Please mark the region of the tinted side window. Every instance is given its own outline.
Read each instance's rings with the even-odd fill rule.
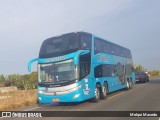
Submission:
[[[125,57],[130,58],[132,58],[130,50],[126,49],[125,50]]]
[[[132,58],[131,51],[129,49],[129,58]]]
[[[119,64],[117,65],[116,66],[117,75],[120,76],[124,75],[124,65]]]
[[[94,72],[95,78],[106,77],[112,76],[116,75],[116,72],[115,65],[111,65],[108,64],[104,65],[100,65],[96,67],[95,66]]]
[[[126,70],[126,74],[128,75],[132,75],[131,74],[133,71],[133,66],[131,64],[127,64],[125,70]]]
[[[126,53],[127,49],[124,49],[124,56],[127,57],[127,51]]]
[[[82,33],[80,34],[81,44],[80,42],[81,46],[81,49],[85,49],[86,51],[86,49],[91,50],[92,42],[92,36],[89,34]]]
[[[108,42],[105,43],[106,51],[106,52],[112,54],[112,50],[113,52],[112,48],[112,44]]]
[[[122,56],[125,57],[125,50],[122,46]]]
[[[91,58],[91,54],[89,53],[90,54],[81,55],[80,58],[80,62],[79,60],[80,64],[80,79],[82,79],[88,75],[90,74]]]
[[[86,62],[87,63],[80,63],[80,79],[82,79],[88,75],[89,75],[90,71],[90,64]]]
[[[94,53],[96,54],[100,52],[111,54],[113,54],[119,56],[130,58],[132,58],[130,50],[127,49],[115,44],[109,42],[99,38],[94,38]]]
[[[118,55],[118,52],[117,45],[113,44],[113,54]]]
[[[107,64],[109,65],[103,65],[102,69],[102,73],[103,77],[113,76],[117,74],[116,73],[115,65],[111,65]]]
[[[78,50],[79,48],[79,35],[75,33],[67,33],[69,34],[65,34],[61,36],[55,37],[50,38],[44,41],[41,46],[39,54],[39,58],[47,58],[52,57],[59,56],[70,53],[70,52],[74,52]]]
[[[99,78],[102,77],[102,65],[100,65],[96,67],[95,66],[94,73],[95,78]]]
[[[104,40],[101,40],[101,52],[106,53],[105,42]]]
[[[98,38],[94,38],[94,42],[95,40],[94,45],[94,52],[95,54],[103,51],[102,48],[102,44],[100,39]]]
[[[120,46],[118,46],[117,48],[118,52],[117,50],[119,56],[123,56],[123,48]]]
[[[95,43],[94,41],[95,46],[94,44],[94,50],[95,54],[101,52],[105,53],[109,53],[109,54],[113,52],[112,47],[112,43],[110,43],[107,41],[103,40],[99,38],[94,38]]]

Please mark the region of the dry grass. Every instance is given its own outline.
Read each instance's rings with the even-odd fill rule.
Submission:
[[[35,104],[36,104],[37,100],[37,90],[17,90],[17,91],[6,93],[0,93],[0,111],[2,111],[11,110],[16,108],[30,105]]]

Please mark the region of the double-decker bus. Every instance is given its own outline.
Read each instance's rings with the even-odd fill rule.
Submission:
[[[65,102],[80,102],[85,100],[90,99],[95,102],[97,102],[101,99],[106,99],[108,93],[116,91],[124,88],[131,89],[133,84],[135,84],[135,77],[132,58],[130,50],[126,48],[103,39],[95,35],[89,33],[83,32],[75,32],[66,34],[49,38],[44,41],[41,46],[38,58],[35,58],[28,63],[28,70],[31,71],[31,65],[34,61],[38,61],[38,99],[39,103]]]

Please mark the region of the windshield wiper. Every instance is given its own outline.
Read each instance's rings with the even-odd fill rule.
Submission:
[[[54,82],[39,82],[43,84],[43,83],[46,84],[50,84]]]
[[[69,82],[77,80],[78,79],[75,79],[71,80],[64,80],[58,82],[61,83]]]

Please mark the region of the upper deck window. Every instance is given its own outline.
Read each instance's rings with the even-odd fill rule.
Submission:
[[[100,53],[104,53],[111,54],[123,57],[132,58],[130,50],[123,47],[110,42],[104,40],[96,37],[94,39],[94,52],[95,54]]]
[[[82,33],[80,34],[81,44],[80,42],[81,46],[81,49],[86,49],[84,50],[88,49],[86,50],[91,50],[92,36],[90,34]]]
[[[40,58],[46,58],[58,56],[65,54],[67,54],[71,52],[73,52],[77,50],[78,50],[79,46],[79,39],[78,41],[79,37],[76,35],[78,34],[72,33],[68,33],[70,34],[66,34],[58,37],[53,37],[48,39],[44,41],[41,47],[39,55]]]
[[[53,37],[48,39],[44,41],[41,47],[39,55],[39,58],[47,58],[59,56],[75,52],[78,50],[91,50],[91,47],[92,35],[87,33],[81,32],[77,33],[70,33],[62,35],[57,37]]]

